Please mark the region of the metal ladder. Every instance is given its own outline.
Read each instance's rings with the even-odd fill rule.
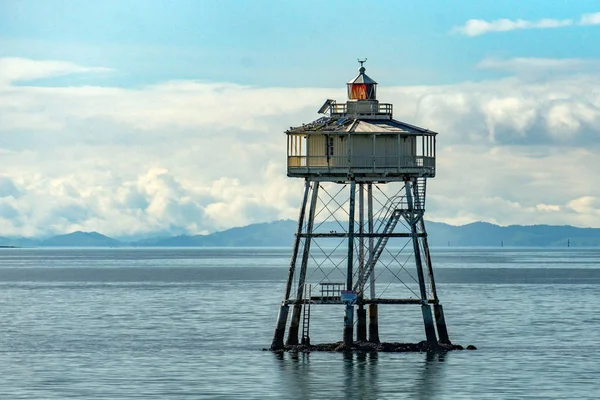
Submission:
[[[308,296],[306,296],[307,291],[306,290],[306,284],[304,291],[305,295],[303,303],[303,316],[302,331],[302,335],[301,344],[310,345],[310,338],[309,334],[310,324],[311,300],[312,290],[312,284],[308,284]]]

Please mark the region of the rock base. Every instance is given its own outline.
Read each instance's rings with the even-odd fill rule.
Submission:
[[[439,343],[435,346],[431,346],[426,340],[418,343],[409,343],[387,342],[378,343],[364,342],[354,342],[352,346],[347,346],[342,342],[309,345],[305,344],[293,345],[287,345],[282,349],[270,349],[274,352],[302,352],[306,353],[311,352],[396,352],[443,352],[455,350],[464,350],[464,346],[453,344],[445,344]],[[471,345],[467,346],[467,350],[476,350],[476,346]]]

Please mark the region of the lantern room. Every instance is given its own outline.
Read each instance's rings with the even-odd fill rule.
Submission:
[[[357,76],[347,84],[349,99],[343,104],[329,98],[317,112],[324,115],[315,121],[296,127],[291,127],[287,132],[287,176],[308,178],[315,180],[340,182],[352,179],[356,180],[382,182],[402,180],[411,177],[435,177],[435,164],[436,132],[393,119],[393,105],[386,103],[380,103],[376,98],[376,82],[365,74],[364,61],[359,61],[361,65]]]
[[[364,65],[363,65],[366,60],[358,62],[362,65],[359,70],[359,74],[353,79],[347,83],[348,93],[348,100],[376,100],[376,89],[377,83],[375,81],[365,74],[365,69]]]

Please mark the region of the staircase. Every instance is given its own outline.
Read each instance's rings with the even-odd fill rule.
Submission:
[[[411,208],[408,199],[408,195],[390,199],[390,204],[386,213],[386,217],[387,221],[377,241],[361,275],[358,278],[354,286],[354,291],[362,290],[374,268],[386,245],[389,239],[388,235],[392,233],[403,214],[405,212]],[[425,211],[426,178],[418,178],[412,187],[417,189],[411,193],[413,198],[412,201],[414,210]]]
[[[403,212],[401,209],[394,209],[389,217],[381,235],[375,245],[363,270],[361,275],[358,278],[353,289],[357,291],[362,289],[373,270],[389,239],[387,235],[393,232]]]
[[[425,208],[426,183],[426,178],[418,178],[415,185],[417,190],[414,193],[414,208],[417,210],[424,210]]]

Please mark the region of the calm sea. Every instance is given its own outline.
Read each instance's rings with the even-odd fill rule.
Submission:
[[[345,355],[340,353],[274,354],[261,350],[270,345],[279,302],[282,296],[291,249],[225,248],[199,249],[0,249],[0,399],[285,399],[534,399],[600,399],[600,249],[433,249],[433,263],[452,341],[477,346],[479,351],[450,352],[446,355],[404,354]],[[390,341],[420,341],[424,337],[419,310],[413,306],[381,306],[381,338]],[[343,312],[341,305],[319,310],[315,307],[311,338],[313,342],[341,340]]]

